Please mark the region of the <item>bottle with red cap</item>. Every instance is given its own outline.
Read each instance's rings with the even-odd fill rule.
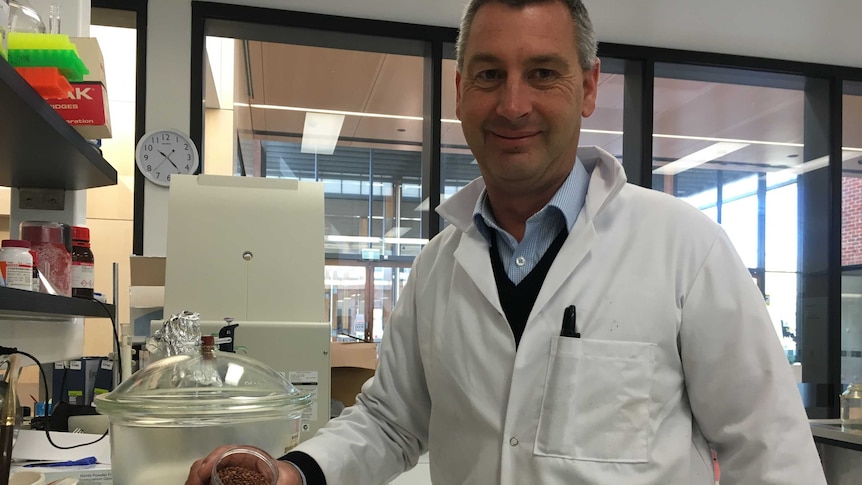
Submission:
[[[3,240],[0,244],[0,275],[5,282],[7,287],[30,291],[32,288],[32,273],[33,261],[29,251],[30,247],[29,241],[19,240]]]
[[[88,227],[78,226],[72,226],[71,230],[72,238],[72,271],[71,269],[72,296],[80,298],[93,299],[94,295],[94,256],[90,246],[90,235]]]

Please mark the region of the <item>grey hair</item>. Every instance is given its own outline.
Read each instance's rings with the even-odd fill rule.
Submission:
[[[456,48],[457,70],[461,71],[463,67],[464,55],[472,24],[476,14],[481,6],[490,3],[499,3],[519,9],[532,4],[559,2],[564,3],[569,10],[575,26],[575,37],[581,68],[585,71],[591,70],[596,63],[598,42],[588,12],[581,0],[471,0],[463,12]]]

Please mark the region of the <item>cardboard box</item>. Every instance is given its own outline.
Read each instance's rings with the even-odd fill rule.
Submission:
[[[82,82],[71,82],[72,89],[67,100],[49,100],[50,105],[72,126],[86,139],[98,139],[111,138],[111,124],[108,104],[107,85],[102,54],[97,39],[78,37],[69,39],[77,46],[78,54],[90,72]]]
[[[360,392],[363,384],[375,374],[377,363],[377,345],[373,343],[357,342],[332,342],[331,347],[331,398],[341,402],[345,407],[352,406],[355,402],[356,395]]]
[[[166,257],[158,257],[140,256],[132,255],[130,258],[130,287],[142,286],[165,287]]]
[[[150,321],[155,320],[163,320],[165,273],[166,258],[162,257],[133,256],[130,259],[130,320],[132,324],[134,336],[145,337],[150,335]]]
[[[331,342],[331,367],[351,367],[375,370],[377,366],[377,344],[364,342]]]

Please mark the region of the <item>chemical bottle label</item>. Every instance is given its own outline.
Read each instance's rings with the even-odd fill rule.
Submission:
[[[0,274],[5,281],[7,287],[20,289],[28,291],[32,289],[32,265],[28,264],[7,262],[8,261],[0,261]]]
[[[85,263],[73,262],[71,270],[71,279],[73,288],[77,288],[94,289],[94,267],[93,263]]]

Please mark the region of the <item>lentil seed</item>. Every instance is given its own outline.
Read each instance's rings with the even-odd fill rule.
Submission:
[[[262,473],[252,470],[235,466],[231,466],[217,470],[218,477],[224,485],[270,485],[269,481]]]

